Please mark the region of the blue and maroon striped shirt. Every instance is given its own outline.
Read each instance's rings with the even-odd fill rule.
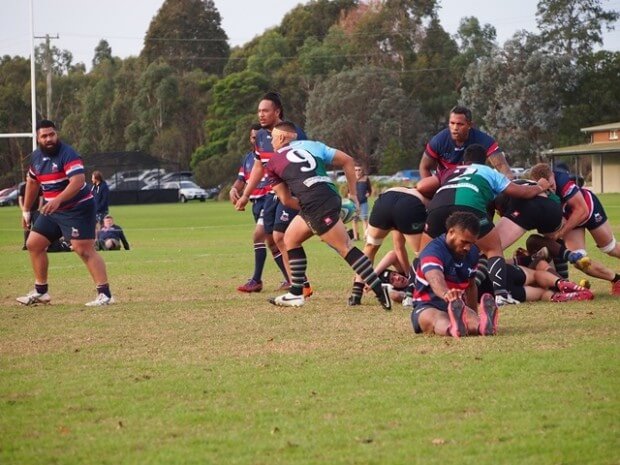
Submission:
[[[72,176],[85,173],[84,165],[81,157],[71,146],[59,141],[56,154],[50,155],[38,148],[31,154],[31,162],[29,170],[29,176],[40,184],[45,201],[47,202],[53,199],[66,189]],[[58,211],[69,210],[79,203],[93,198],[92,194],[85,181],[84,184],[76,195],[72,198],[62,203]]]

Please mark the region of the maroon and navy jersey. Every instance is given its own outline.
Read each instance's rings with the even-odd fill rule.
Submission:
[[[269,178],[270,185],[276,185],[283,182],[287,184],[288,188],[297,197],[302,208],[313,207],[323,204],[326,200],[339,194],[332,181],[326,172],[325,165],[332,163],[336,150],[320,142],[303,140],[293,142],[274,153],[265,167]]]
[[[570,199],[580,192],[582,194],[588,209],[588,217],[579,226],[586,225],[595,212],[596,204],[593,198],[594,194],[589,190],[585,188],[581,188],[571,179],[569,174],[560,170],[553,170],[553,172],[556,184],[556,193],[559,197],[564,207],[564,217],[566,218],[570,217],[571,211],[570,207],[566,205]]]
[[[256,134],[255,145],[255,158],[261,161],[265,165],[275,153],[271,141],[271,131],[265,128],[261,128]],[[296,140],[305,140],[307,139],[306,135],[302,129],[296,126],[297,134]]]
[[[467,139],[461,147],[457,146],[451,136],[450,131],[447,127],[434,136],[427,144],[425,150],[426,154],[437,161],[437,171],[440,172],[446,169],[452,168],[462,163],[464,152],[467,147],[474,144],[480,144],[485,148],[487,157],[500,150],[496,141],[488,134],[475,128],[470,129]]]
[[[479,257],[479,248],[473,244],[470,250],[464,258],[455,257],[447,246],[445,233],[432,240],[422,251],[419,256],[419,262],[416,268],[413,299],[415,307],[430,305],[437,308],[447,310],[447,304],[443,298],[435,294],[426,278],[426,273],[432,270],[439,270],[444,276],[448,288],[464,290],[468,287],[470,279],[475,276],[476,269]]]
[[[45,201],[47,202],[53,199],[63,192],[68,185],[71,177],[76,175],[85,173],[84,166],[82,159],[76,151],[70,146],[60,141],[57,148],[56,154],[52,155],[45,153],[38,148],[31,154],[31,162],[29,170],[29,176],[34,179],[40,184]],[[74,197],[62,203],[58,210],[68,210],[81,202],[94,198],[86,182],[84,184]]]
[[[250,176],[255,160],[255,152],[249,152],[244,157],[240,166],[237,179],[245,183],[249,180]],[[271,191],[271,188],[268,184],[267,177],[265,174],[257,186],[252,192],[249,197],[251,199],[257,199],[262,197]]]

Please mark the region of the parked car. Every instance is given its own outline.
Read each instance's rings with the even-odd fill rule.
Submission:
[[[187,202],[190,200],[199,200],[203,203],[207,198],[207,191],[191,181],[181,181],[177,182],[176,181],[170,182],[164,184],[163,189],[178,189],[179,195],[179,201],[183,203]]]
[[[0,207],[5,206],[12,206],[18,204],[18,198],[19,192],[18,188],[14,187],[12,188],[3,190],[4,194],[0,196]]]
[[[419,170],[415,169],[404,169],[406,170],[401,170],[397,172],[391,176],[390,181],[399,182],[416,182],[420,180],[421,176]]]
[[[511,167],[510,169],[514,176],[518,178],[522,176],[525,171],[525,168],[519,167]]]
[[[160,183],[165,183],[173,181],[183,181],[187,180],[192,181],[193,179],[193,173],[190,171],[179,171],[167,173],[160,178]]]
[[[109,189],[113,191],[132,190],[140,190],[147,184],[141,180],[136,177],[128,177],[116,183],[109,184]]]
[[[219,185],[218,186],[209,188],[206,189],[207,195],[207,199],[211,199],[215,198],[220,194],[221,188],[223,186]]]

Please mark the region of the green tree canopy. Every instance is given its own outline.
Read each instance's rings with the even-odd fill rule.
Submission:
[[[195,69],[200,69],[208,73],[220,75],[223,70],[230,53],[227,36],[221,27],[221,17],[212,0],[166,0],[152,21],[146,34],[144,47],[141,54],[150,64],[161,58],[179,71],[186,72]]]

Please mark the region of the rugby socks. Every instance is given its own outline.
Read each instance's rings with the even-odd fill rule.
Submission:
[[[96,286],[97,292],[97,294],[103,294],[107,297],[110,298],[112,297],[111,294],[108,283],[100,285],[98,285]]]
[[[259,283],[262,279],[262,274],[267,256],[266,245],[263,241],[258,243],[254,243],[255,268],[254,271],[253,279]]]
[[[291,285],[289,292],[294,295],[299,296],[303,295],[303,291],[304,283],[306,280],[307,258],[303,247],[297,247],[299,248],[292,249],[288,251],[289,262],[291,270]]]
[[[273,258],[278,267],[282,273],[284,277],[285,281],[289,281],[288,273],[284,264],[283,258],[281,253],[279,251],[278,253],[273,255]]]
[[[553,263],[556,271],[560,276],[560,277],[564,279],[568,279],[569,276],[569,272],[568,261],[562,258],[553,258]]]
[[[614,278],[612,279],[612,283],[616,283],[616,282],[620,281],[620,274],[616,273]]]
[[[353,287],[351,292],[351,296],[356,298],[359,300],[361,300],[363,294],[363,290],[365,285],[365,283],[361,282],[354,282]]]
[[[35,283],[35,289],[38,294],[44,294],[48,292],[48,284],[41,284]]]
[[[379,278],[373,269],[372,262],[365,256],[361,250],[356,247],[354,247],[346,254],[345,259],[352,268],[377,295],[382,295],[382,284]]]
[[[504,258],[500,256],[488,258],[489,276],[491,280],[493,287],[495,295],[499,295],[506,296],[508,293],[506,285],[507,277],[506,263]]]

